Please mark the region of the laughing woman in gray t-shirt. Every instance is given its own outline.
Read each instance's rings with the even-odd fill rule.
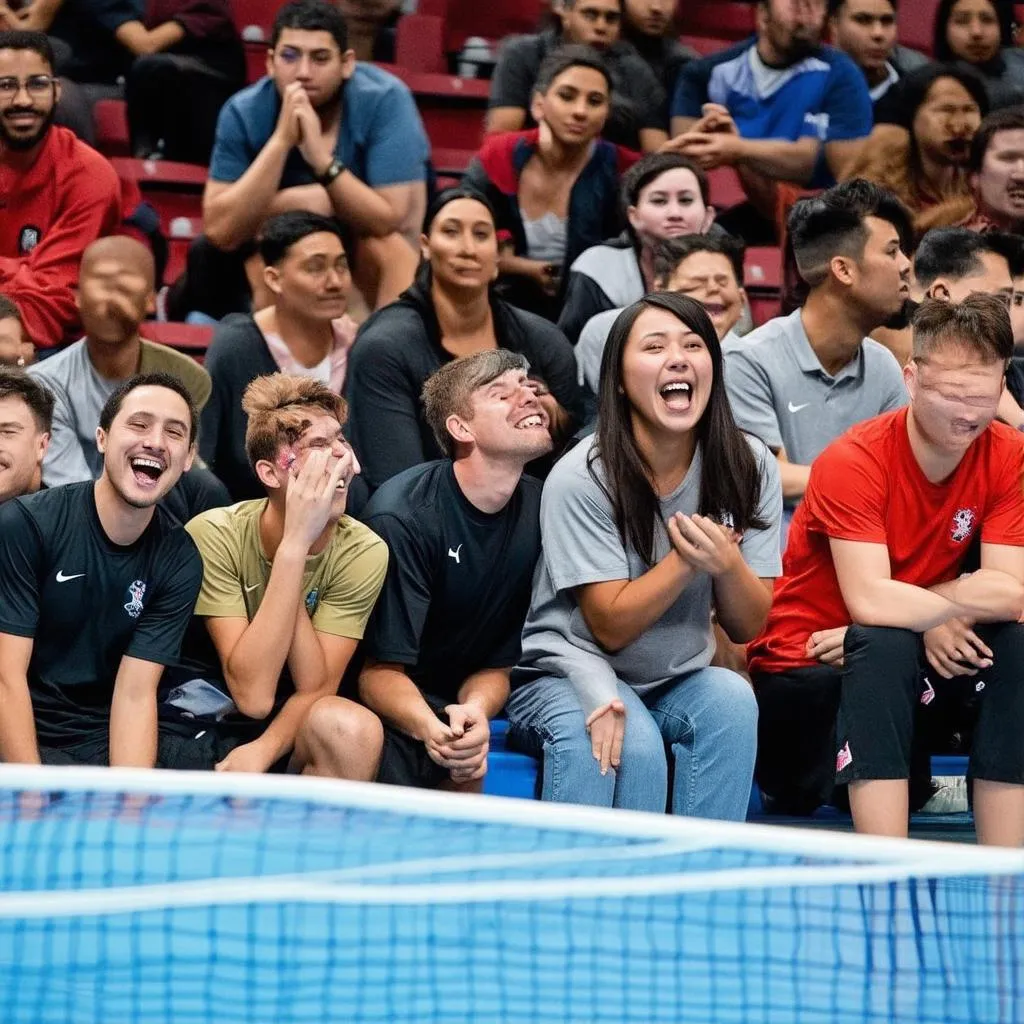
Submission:
[[[729,819],[745,817],[755,760],[757,707],[749,684],[734,672],[709,666],[714,652],[711,612],[733,642],[747,642],[759,632],[770,608],[773,579],[780,574],[779,531],[782,502],[776,461],[764,445],[736,427],[723,386],[721,352],[715,330],[700,304],[680,294],[653,294],[625,309],[611,330],[602,364],[597,434],[565,455],[549,476],[541,502],[543,555],[537,571],[509,708],[511,742],[543,759],[543,799],[664,812],[672,776],[671,810],[678,814]]]

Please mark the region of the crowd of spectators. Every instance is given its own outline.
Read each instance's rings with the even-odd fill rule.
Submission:
[[[228,0],[37,0],[0,9],[0,758],[6,761],[281,772],[479,792],[487,773],[491,720],[507,716],[509,746],[538,758],[541,799],[742,820],[755,779],[767,813],[805,815],[830,802],[850,811],[857,830],[905,836],[911,811],[973,807],[980,842],[1024,846],[1024,370],[1014,355],[1024,340],[1024,52],[1014,45],[1010,6],[995,0],[940,0],[930,57],[900,45],[897,0],[757,0],[752,37],[702,57],[679,41],[669,0],[556,0],[537,32],[501,42],[479,148],[455,187],[440,187],[415,95],[391,69],[402,8],[389,0],[287,0],[266,39],[265,74],[246,86],[246,55]],[[133,155],[206,167],[201,226],[177,280],[164,282],[167,240],[145,195],[94,148],[96,103],[124,99]],[[745,271],[746,247],[768,244],[785,254],[786,313],[755,324]],[[203,362],[144,336],[157,315],[211,330]],[[970,753],[968,784],[931,779],[929,754]],[[716,210],[712,184],[728,168],[744,199]]]

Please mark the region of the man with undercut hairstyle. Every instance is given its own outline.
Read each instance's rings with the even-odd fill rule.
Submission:
[[[1024,627],[1019,623],[1024,609],[1024,447],[1017,433],[994,420],[1013,340],[1006,304],[994,296],[975,294],[958,303],[927,299],[915,313],[912,358],[904,369],[911,404],[851,429],[816,459],[805,496],[794,518],[784,564],[764,631],[749,647],[750,667],[760,707],[758,781],[779,810],[809,810],[830,796],[833,780],[847,785],[856,830],[906,837],[910,811],[930,798],[929,736],[973,731],[969,776],[973,781],[975,825],[980,843],[1024,846]],[[980,569],[965,573],[968,551],[980,539]]]
[[[726,386],[738,426],[762,439],[779,458],[784,500],[790,513],[805,491],[812,464],[824,448],[852,425],[907,403],[899,365],[890,352],[867,336],[881,325],[901,326],[906,323],[910,262],[905,253],[911,237],[909,213],[892,193],[864,180],[852,180],[793,206],[788,228],[799,272],[810,288],[805,304],[788,316],[773,319],[745,337],[724,345]]]
[[[43,482],[49,487],[98,478],[102,470],[102,454],[96,446],[95,430],[101,408],[120,383],[137,373],[165,372],[182,381],[200,410],[210,396],[210,376],[193,359],[164,345],[143,340],[138,333],[145,317],[155,306],[155,281],[152,255],[143,244],[121,235],[93,242],[82,257],[77,302],[86,336],[57,354],[30,367],[28,372],[55,393],[53,428],[43,468]],[[182,523],[204,509],[228,503],[230,499],[223,485],[206,468],[196,467],[185,473],[164,499],[166,505]]]
[[[132,376],[115,389],[100,413],[95,442],[104,462],[99,479],[15,498],[0,505],[0,746],[0,760],[7,762],[208,768],[188,739],[158,726],[157,691],[165,665],[175,663],[202,578],[202,566],[195,546],[182,527],[159,504],[193,460],[198,415],[189,393],[179,379],[157,373]]]
[[[50,439],[54,402],[53,393],[24,372],[0,367],[0,504],[14,498],[40,490],[42,462]]]

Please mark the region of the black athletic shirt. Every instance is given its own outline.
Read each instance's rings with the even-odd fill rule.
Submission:
[[[93,494],[95,484],[91,481],[41,491],[0,505],[0,632],[34,639],[28,675],[39,742],[45,746],[63,746],[82,740],[87,733],[108,729],[114,681],[123,655],[163,665],[175,662],[202,582],[202,561],[192,540],[167,512],[158,507],[149,526],[135,543],[128,546],[115,545],[102,530]]]
[[[450,460],[440,460],[416,466],[389,479],[375,493],[364,511],[364,522],[387,543],[390,550],[387,577],[367,627],[366,653],[377,661],[401,664],[423,693],[450,704],[468,676],[485,668],[511,668],[518,662],[522,629],[530,599],[532,575],[540,553],[539,515],[541,483],[524,476],[504,509],[491,515],[474,507],[459,489]]]

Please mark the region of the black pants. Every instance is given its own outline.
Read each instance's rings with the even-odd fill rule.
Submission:
[[[195,57],[164,53],[136,57],[126,78],[126,96],[132,151],[135,156],[147,156],[158,149],[158,145],[163,139],[162,152],[167,159],[206,165],[210,161],[218,116],[223,103],[243,84],[216,71]]]
[[[200,312],[219,320],[231,313],[248,313],[251,305],[251,295],[245,272],[245,261],[254,250],[254,245],[245,246],[238,250],[227,252],[217,248],[204,236],[199,236],[190,245],[184,274],[172,284],[167,299],[167,310],[170,320],[183,321],[189,313]]]

